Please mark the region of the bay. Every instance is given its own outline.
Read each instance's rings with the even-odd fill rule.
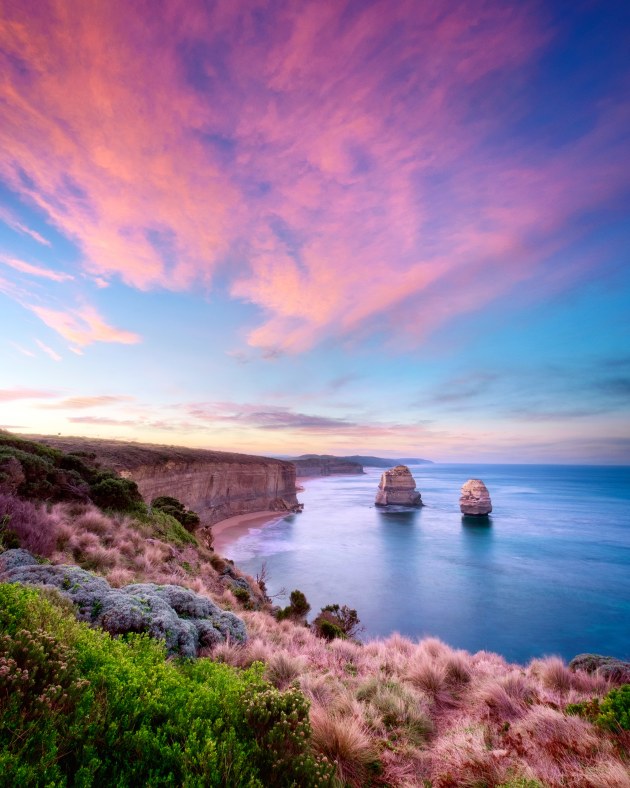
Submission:
[[[436,464],[410,467],[425,504],[420,510],[380,509],[373,505],[381,470],[367,468],[364,476],[332,476],[306,480],[299,498],[305,503],[304,513],[291,515],[263,527],[250,528],[221,550],[246,572],[255,575],[266,563],[269,593],[298,588],[305,593],[315,612],[324,604],[341,603],[357,609],[364,628],[362,639],[398,632],[409,637],[437,636],[458,649],[495,651],[514,661],[524,662],[535,656],[557,654],[567,659],[586,650],[630,659],[630,468],[601,466],[459,465]],[[492,497],[493,513],[485,524],[461,517],[458,504],[460,487],[469,478],[483,478]]]

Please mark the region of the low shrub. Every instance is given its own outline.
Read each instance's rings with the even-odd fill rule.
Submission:
[[[282,693],[273,687],[262,692],[250,690],[246,702],[246,718],[253,731],[263,754],[261,772],[266,785],[288,786],[293,785],[330,785],[333,775],[333,770],[328,761],[322,757],[317,758],[305,751],[304,742],[311,739],[311,728],[309,720],[309,703],[299,690],[294,688]]]
[[[350,608],[346,605],[341,606],[337,604],[324,606],[313,622],[313,627],[316,633],[327,640],[332,640],[336,638],[350,638],[355,636],[360,629],[360,621],[356,610]]]
[[[568,714],[580,716],[611,731],[630,730],[630,683],[611,690],[603,699],[594,698],[588,701],[568,705],[566,709]]]
[[[90,496],[93,502],[102,509],[145,513],[146,509],[136,483],[129,479],[120,478],[106,471],[90,486]]]
[[[244,671],[203,659],[175,662],[166,660],[163,647],[143,635],[130,635],[126,640],[113,638],[78,621],[54,601],[54,594],[42,595],[38,591],[13,584],[0,585],[0,762],[3,785],[123,785],[255,786],[274,785],[329,785],[331,766],[311,754],[307,702],[296,689],[283,694],[263,681],[261,664]]]
[[[292,619],[298,621],[304,621],[305,617],[310,612],[311,607],[302,591],[295,589],[290,593],[290,604],[286,607],[277,611],[276,616],[277,620]]]
[[[153,509],[145,515],[141,515],[137,518],[144,524],[149,525],[156,537],[180,547],[188,545],[198,545],[196,537],[185,528],[176,518],[164,511]]]
[[[151,504],[152,509],[163,512],[171,516],[175,519],[188,531],[193,532],[200,524],[200,516],[195,512],[186,508],[185,505],[175,498],[170,496],[162,496],[154,499]]]
[[[25,440],[4,432],[0,432],[0,492],[13,494],[29,500],[58,502],[69,501],[93,502],[101,508],[132,512],[147,511],[135,482],[119,477],[114,471],[99,468],[92,454],[67,454],[33,441]]]

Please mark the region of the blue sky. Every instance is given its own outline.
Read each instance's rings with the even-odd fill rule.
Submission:
[[[0,39],[3,74],[0,179],[0,424],[15,431],[88,435],[269,453],[333,452],[418,455],[442,461],[627,463],[630,459],[629,240],[629,14],[624,4],[481,3],[440,3],[428,8],[400,0],[393,3],[163,3],[159,17],[141,4],[77,5],[69,16],[60,1],[12,7]]]

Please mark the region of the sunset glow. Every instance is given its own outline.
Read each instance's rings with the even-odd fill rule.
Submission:
[[[630,223],[628,15],[625,4],[510,2],[257,2],[51,2],[0,2],[0,426],[19,432],[77,434],[266,453],[304,452],[407,454],[443,461],[628,463],[630,459],[629,247]]]

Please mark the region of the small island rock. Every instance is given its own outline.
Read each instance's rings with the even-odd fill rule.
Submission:
[[[489,493],[483,481],[476,479],[470,479],[462,486],[460,501],[460,509],[463,514],[469,516],[486,516],[492,512],[492,505]]]
[[[416,489],[416,483],[412,475],[407,466],[399,465],[383,472],[381,478],[378,489],[375,502],[377,506],[399,505],[416,507],[422,505],[421,494]]]

